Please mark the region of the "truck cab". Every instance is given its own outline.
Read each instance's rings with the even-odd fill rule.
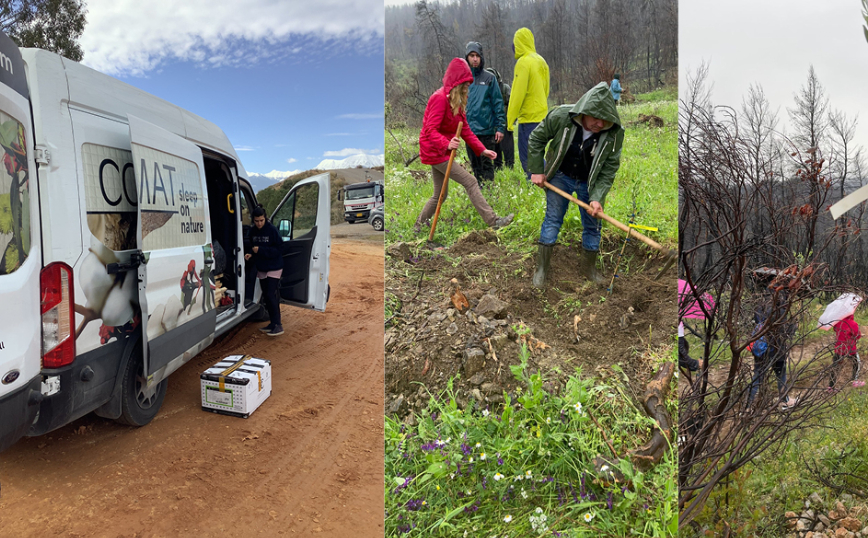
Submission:
[[[91,412],[139,427],[154,419],[165,396],[168,376],[228,330],[260,312],[261,289],[244,258],[244,239],[256,200],[246,172],[226,135],[215,124],[154,96],[53,53],[37,49],[22,49],[0,32],[0,143],[5,153],[0,175],[0,426],[0,452],[22,437],[45,434]],[[329,291],[330,213],[329,175],[323,174],[298,182],[270,216],[281,229],[284,269],[279,288],[281,303],[324,312]]]
[[[345,185],[339,192],[338,197],[344,204],[344,217],[347,222],[352,224],[358,220],[362,220],[367,221],[370,214],[373,209],[382,205],[384,201],[384,186],[381,181],[370,181]]]

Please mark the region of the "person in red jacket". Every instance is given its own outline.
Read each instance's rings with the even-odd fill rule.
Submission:
[[[860,365],[860,361],[857,350],[857,341],[861,336],[858,324],[855,322],[854,315],[851,314],[834,325],[834,329],[836,333],[837,337],[829,387],[834,387],[837,381],[837,371],[841,362],[846,358],[850,358],[853,365],[853,381],[857,381]]]
[[[429,99],[423,117],[423,125],[419,138],[421,163],[431,166],[434,185],[433,195],[426,203],[416,221],[415,229],[418,234],[423,224],[428,222],[436,210],[441,188],[445,188],[444,201],[448,193],[448,183],[444,178],[451,150],[459,148],[461,137],[465,140],[468,146],[476,155],[492,159],[496,158],[496,152],[487,149],[472,132],[467,123],[466,110],[469,86],[473,81],[472,72],[467,62],[461,58],[454,58],[450,63],[443,78],[443,86],[433,93]],[[453,162],[450,177],[464,187],[473,205],[487,225],[498,228],[508,225],[513,220],[514,214],[503,217],[498,217],[485,199],[479,187],[477,179],[457,163]],[[463,123],[460,137],[454,137],[459,122]]]

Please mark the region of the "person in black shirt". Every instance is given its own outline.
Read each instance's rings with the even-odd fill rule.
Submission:
[[[260,329],[269,336],[279,336],[284,332],[282,327],[280,313],[278,290],[283,268],[283,262],[281,252],[281,245],[282,241],[278,231],[271,223],[267,222],[264,209],[260,205],[252,211],[254,227],[251,231],[250,241],[247,245],[249,249],[245,254],[245,260],[253,259],[257,270],[257,277],[260,281],[263,296],[270,320],[269,325]]]

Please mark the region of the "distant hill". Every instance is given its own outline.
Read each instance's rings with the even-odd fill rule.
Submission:
[[[302,172],[301,170],[287,171],[286,172],[274,170],[265,174],[254,173],[248,172],[248,178],[255,193],[287,178],[298,173]]]
[[[321,170],[325,170],[348,169],[360,167],[367,168],[372,168],[384,166],[384,154],[376,155],[360,155],[351,156],[341,160],[327,159],[320,162],[315,168]]]

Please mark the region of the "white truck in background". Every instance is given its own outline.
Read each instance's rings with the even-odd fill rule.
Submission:
[[[256,200],[245,170],[225,133],[213,123],[145,92],[58,55],[38,49],[20,49],[0,31],[0,144],[4,166],[0,166],[0,452],[24,436],[42,435],[91,412],[131,425],[144,426],[157,414],[165,396],[168,376],[209,345],[216,337],[259,311],[261,291],[242,249]],[[323,312],[329,295],[330,215],[329,175],[324,173],[297,183],[270,217],[282,236],[284,267],[279,289],[281,302]]]
[[[338,193],[338,199],[343,201],[344,207],[344,217],[347,222],[351,224],[359,220],[367,221],[371,213],[375,208],[383,205],[384,201],[384,184],[382,180],[375,181],[368,179],[369,181],[345,185]]]

